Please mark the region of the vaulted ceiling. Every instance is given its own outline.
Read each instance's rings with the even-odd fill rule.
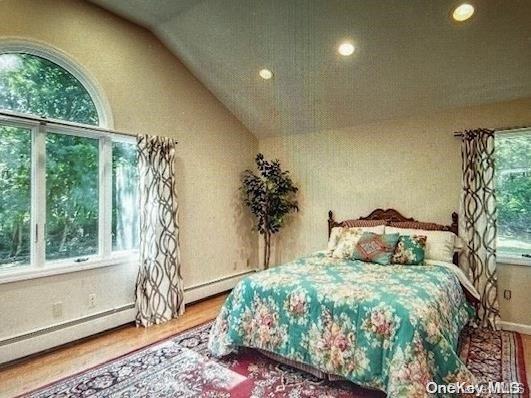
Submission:
[[[214,94],[258,137],[282,134],[302,133],[346,127],[367,122],[430,112],[450,107],[488,103],[531,96],[531,0],[470,0],[477,10],[472,18],[460,24],[452,20],[451,14],[457,3],[453,0],[137,0],[90,0],[97,4],[148,28],[161,39]],[[336,48],[342,40],[351,40],[357,49],[351,57],[341,57]],[[275,74],[271,80],[262,80],[257,72],[265,66]]]

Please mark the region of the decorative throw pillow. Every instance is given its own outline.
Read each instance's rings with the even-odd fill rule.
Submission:
[[[399,238],[399,234],[376,234],[368,232],[364,232],[362,236],[358,240],[354,249],[352,258],[364,261],[385,265],[389,265],[393,254]]]
[[[356,228],[351,228],[347,229],[343,229],[339,238],[337,245],[332,253],[332,257],[344,259],[351,258],[356,244],[364,232],[360,229]]]
[[[447,231],[434,231],[430,230],[408,229],[390,227],[386,227],[385,232],[388,233],[398,233],[401,235],[421,235],[427,237],[425,253],[425,259],[437,260],[451,263],[453,258],[455,246],[455,238],[458,238],[454,233]]]
[[[340,227],[333,227],[331,231],[328,243],[327,249],[327,253],[330,257],[332,255],[339,242],[342,233],[344,228]]]
[[[393,255],[391,261],[393,264],[410,265],[421,265],[424,263],[425,251],[427,237],[420,235],[401,235],[399,239]]]
[[[327,248],[327,252],[328,256],[336,257],[333,254],[341,239],[341,237],[344,231],[354,230],[358,231],[367,232],[371,232],[379,234],[384,234],[384,225],[378,225],[380,226],[350,228],[344,227],[336,227],[332,228],[329,239]],[[344,258],[351,257],[351,250],[350,254],[345,257],[337,257],[340,258]],[[348,241],[349,234],[344,236]]]

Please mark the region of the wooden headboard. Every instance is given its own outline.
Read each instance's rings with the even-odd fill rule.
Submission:
[[[355,219],[346,220],[338,222],[334,218],[332,210],[328,211],[328,235],[330,235],[332,228],[344,226],[344,223],[348,221],[359,221],[363,220],[374,221],[382,221],[382,224],[389,225],[389,223],[400,222],[416,223],[428,225],[430,230],[450,231],[458,235],[458,214],[455,212],[451,213],[452,221],[451,225],[445,225],[429,222],[424,222],[403,216],[401,213],[394,209],[383,209],[379,208],[371,212],[368,216]]]

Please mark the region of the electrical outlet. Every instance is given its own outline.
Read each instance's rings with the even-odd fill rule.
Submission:
[[[510,300],[511,298],[511,290],[509,290],[505,289],[504,292],[504,297],[506,300]]]
[[[52,311],[53,315],[55,318],[59,318],[62,317],[63,313],[63,303],[61,302],[57,302],[52,304]]]
[[[96,305],[96,294],[93,293],[88,296],[88,307],[90,308],[94,308]]]

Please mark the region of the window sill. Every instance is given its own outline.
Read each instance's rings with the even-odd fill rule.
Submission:
[[[81,263],[70,261],[64,261],[48,264],[47,266],[40,268],[28,266],[21,267],[20,269],[9,269],[4,271],[0,271],[0,284],[11,283],[21,281],[70,273],[114,266],[129,264],[137,261],[138,256],[134,254],[122,254],[105,259],[97,258],[93,258],[85,262]]]
[[[516,256],[498,256],[496,260],[497,264],[500,265],[504,265],[504,264],[508,265],[525,266],[530,266],[531,268],[531,258],[522,257]]]

